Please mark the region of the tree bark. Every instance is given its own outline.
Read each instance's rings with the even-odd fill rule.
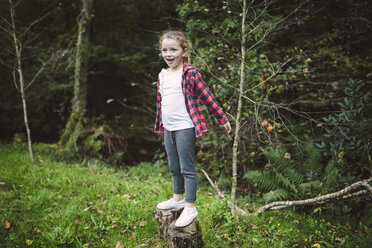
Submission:
[[[81,0],[82,4],[81,12],[79,17],[77,42],[76,47],[75,65],[74,84],[74,94],[72,104],[72,110],[64,131],[59,142],[62,147],[70,146],[74,146],[76,151],[76,141],[80,134],[81,126],[87,110],[87,96],[88,66],[89,44],[90,23],[91,23],[92,10],[93,0]]]
[[[167,239],[168,237],[168,244],[169,248],[200,248],[204,247],[204,245],[202,239],[202,235],[198,220],[193,220],[193,221],[190,225],[181,228],[175,227],[175,221],[172,222],[168,228]]]
[[[82,10],[80,14],[79,24],[78,31],[78,36],[76,48],[75,72],[74,83],[74,94],[73,105],[72,107],[73,111],[81,113],[81,116],[84,116],[86,112],[87,100],[87,87],[88,65],[89,45],[89,41],[90,25],[92,8],[93,0],[82,0]]]
[[[165,240],[167,239],[167,234],[169,225],[174,221],[178,219],[178,218],[181,214],[183,209],[177,210],[162,210],[156,209],[155,218],[158,224],[158,229],[159,237]]]

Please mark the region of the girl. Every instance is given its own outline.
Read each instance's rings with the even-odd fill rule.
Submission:
[[[156,106],[157,110],[155,128],[155,133],[164,133],[164,142],[169,164],[169,168],[172,175],[173,190],[174,196],[169,200],[162,202],[157,205],[158,209],[184,209],[174,226],[181,227],[189,225],[198,214],[194,204],[196,200],[197,183],[197,179],[194,161],[194,155],[195,139],[199,137],[204,133],[208,131],[199,103],[198,96],[213,114],[228,133],[232,130],[229,122],[211,92],[209,88],[203,80],[198,70],[190,65],[190,58],[189,56],[191,45],[184,33],[177,31],[167,31],[160,37],[159,44],[162,58],[170,68],[164,69],[159,73]],[[185,199],[182,194],[186,192]]]

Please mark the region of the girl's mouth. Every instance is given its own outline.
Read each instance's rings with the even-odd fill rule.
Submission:
[[[171,63],[175,60],[173,59],[167,59],[165,60],[169,63]]]

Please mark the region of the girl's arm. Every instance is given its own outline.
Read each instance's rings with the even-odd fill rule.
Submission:
[[[231,127],[229,122],[211,91],[207,84],[204,81],[201,76],[201,75],[198,70],[196,70],[195,77],[195,82],[194,80],[196,92],[205,105],[206,105],[210,112],[212,112],[219,122],[225,129],[228,134],[231,130]]]

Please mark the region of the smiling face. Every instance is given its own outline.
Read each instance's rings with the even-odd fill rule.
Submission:
[[[176,39],[172,39],[166,38],[162,41],[161,49],[161,53],[164,60],[171,69],[176,70],[180,68],[183,64],[183,57],[187,55],[187,50],[182,48],[179,43]]]

